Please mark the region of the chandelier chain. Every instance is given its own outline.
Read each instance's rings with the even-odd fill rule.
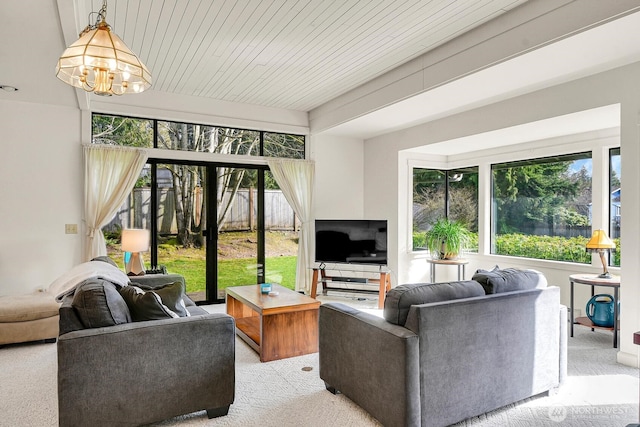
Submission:
[[[80,36],[90,31],[96,29],[103,21],[106,25],[107,5],[107,0],[103,0],[103,4],[98,12],[93,11],[89,13],[88,18],[88,24],[86,28],[81,32]],[[91,16],[96,15],[95,23],[92,24]]]

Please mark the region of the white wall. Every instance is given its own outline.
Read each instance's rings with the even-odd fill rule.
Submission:
[[[10,295],[30,292],[47,287],[54,279],[81,259],[82,236],[81,232],[83,199],[82,158],[80,144],[80,110],[46,105],[0,100],[0,127],[2,131],[0,138],[3,156],[0,171],[0,289],[0,295]],[[65,234],[65,224],[78,224],[79,234]]]
[[[319,135],[310,137],[311,149],[310,158],[315,160],[315,192],[314,196],[315,212],[315,217],[321,219],[377,219],[372,213],[364,211],[364,145],[362,140]]]
[[[640,62],[630,65],[455,115],[365,141],[365,177],[375,177],[370,184],[366,178],[364,208],[367,213],[386,214],[391,221],[397,221],[397,228],[391,231],[391,239],[397,238],[397,252],[391,252],[391,262],[397,253],[396,268],[400,283],[427,278],[428,268],[410,252],[406,238],[411,226],[408,210],[408,163],[411,157],[405,150],[463,137],[613,104],[620,104],[621,113],[620,142],[622,157],[622,181],[625,186],[624,202],[624,216],[621,241],[623,247],[621,296],[622,306],[619,360],[626,364],[638,365],[638,348],[633,343],[632,334],[640,328],[640,286],[636,278],[640,276],[640,244],[640,168],[636,167],[640,159],[640,135],[639,131],[640,93]],[[470,272],[479,267],[488,267],[498,264],[502,267],[521,266],[543,270],[550,282],[562,287],[562,303],[568,304],[568,274],[583,272],[598,272],[598,265],[583,267],[572,264],[517,260],[482,254],[468,266]],[[443,161],[440,156],[433,161]],[[387,202],[381,206],[380,200]]]
[[[80,109],[0,99],[0,127],[3,131],[0,139],[3,151],[3,164],[0,171],[0,220],[0,296],[28,293],[48,287],[50,283],[70,268],[82,261],[82,248],[84,244],[84,177],[81,143],[90,141],[91,113]],[[177,110],[161,109],[137,101],[135,97],[123,97],[110,103],[98,97],[94,105],[100,107],[97,112],[245,127],[253,129],[302,134],[309,133],[306,113],[236,104],[198,101],[191,97],[162,97],[156,92],[151,97],[155,105],[171,105],[170,100],[176,100]],[[355,166],[348,178],[356,183],[359,199],[353,199],[353,206],[357,206],[358,215],[362,214],[362,141],[353,145],[354,153],[350,156]],[[158,158],[202,159],[202,153],[178,152],[174,153],[158,152]],[[79,234],[65,234],[65,224],[77,224]],[[248,159],[249,163],[267,163],[262,159]],[[219,157],[211,156],[211,161],[220,161]],[[12,95],[1,95],[8,99]]]

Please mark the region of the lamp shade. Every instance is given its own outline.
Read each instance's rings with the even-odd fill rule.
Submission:
[[[112,30],[105,20],[106,10],[106,0],[99,14],[99,22],[89,26],[80,34],[80,38],[66,49],[59,59],[56,69],[56,76],[66,83],[75,87],[104,96],[117,95],[128,93],[139,93],[151,86],[152,80],[150,72],[140,60]]]
[[[601,230],[594,230],[593,234],[591,238],[586,245],[586,250],[590,252],[608,249],[615,249],[615,243],[609,239],[605,231],[600,229]]]
[[[147,251],[149,248],[150,234],[149,230],[143,229],[123,229],[121,237],[121,246],[123,251],[128,252],[134,253]]]

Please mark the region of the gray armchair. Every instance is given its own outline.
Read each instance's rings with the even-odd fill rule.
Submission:
[[[58,390],[60,426],[135,426],[205,409],[210,418],[227,414],[230,404],[234,402],[235,384],[235,326],[233,318],[225,314],[210,314],[193,303],[188,297],[184,298],[190,317],[122,323],[104,327],[80,328],[82,320],[73,304],[73,294],[63,300],[60,314],[61,332],[58,341]]]

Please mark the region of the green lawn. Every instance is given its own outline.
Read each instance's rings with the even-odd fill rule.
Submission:
[[[253,232],[227,232],[219,234],[218,245],[219,258],[218,263],[218,290],[222,290],[228,287],[252,284],[256,284],[257,278],[257,267],[255,257],[248,257],[256,253],[256,243]],[[168,272],[184,276],[188,293],[205,292],[206,285],[205,270],[206,256],[203,248],[185,248],[177,244],[175,237],[163,240],[158,246],[158,263],[165,266]],[[298,257],[294,255],[297,249],[297,237],[296,233],[269,231],[266,236],[268,244],[272,254],[278,254],[266,258],[265,265],[266,282],[277,283],[290,289],[295,289],[296,261]],[[107,253],[117,263],[120,268],[124,269],[122,253],[120,249],[119,236],[113,236],[117,238],[107,239]],[[150,269],[148,253],[145,257],[145,266]]]
[[[184,275],[188,293],[205,291],[205,260],[189,257],[181,258],[177,253],[170,257],[165,257],[162,262],[169,273]],[[218,290],[233,286],[252,284],[256,283],[255,259],[251,259],[237,258],[238,259],[220,260],[218,264],[219,271]],[[280,256],[266,259],[266,278],[268,282],[278,283],[290,289],[295,289],[296,256]],[[124,269],[122,256],[118,254],[111,255],[120,268]]]

